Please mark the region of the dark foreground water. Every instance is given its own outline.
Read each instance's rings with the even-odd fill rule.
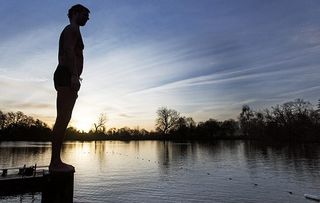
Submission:
[[[129,142],[113,141],[103,141],[101,142],[70,142],[65,144],[63,150],[63,159],[76,167],[74,201],[79,202],[238,202],[310,202],[302,195],[307,194],[320,195],[320,146],[315,144],[290,146],[277,146],[245,141],[219,141],[211,143],[184,143],[153,141],[133,141]],[[51,143],[20,142],[0,142],[0,168],[21,166],[25,164],[32,165],[36,163],[40,165],[48,165],[51,151]],[[4,197],[0,197],[0,202],[41,202],[41,193]]]

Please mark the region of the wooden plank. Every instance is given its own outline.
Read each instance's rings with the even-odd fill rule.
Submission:
[[[22,167],[12,167],[10,168],[1,168],[0,170],[3,171],[4,169],[11,170],[16,170],[24,168]],[[48,168],[48,165],[44,165],[42,166],[37,166],[37,168]],[[31,165],[30,167],[32,167]]]

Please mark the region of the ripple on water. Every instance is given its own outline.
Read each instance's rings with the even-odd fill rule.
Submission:
[[[320,147],[316,145],[306,147],[282,148],[241,141],[224,141],[212,143],[183,143],[148,141],[130,142],[107,142],[71,142],[66,145],[62,153],[63,159],[76,166],[74,202],[238,202],[305,202],[303,194],[318,194],[320,186]],[[1,142],[0,149],[0,164],[7,166],[14,164],[22,165],[27,161],[31,163],[37,162],[43,165],[49,162],[50,152],[47,144],[38,144],[23,142],[16,145],[11,142],[9,146]],[[20,197],[8,197],[8,201],[18,201]],[[26,200],[31,198],[27,195],[22,195]],[[38,200],[42,195],[33,196]]]

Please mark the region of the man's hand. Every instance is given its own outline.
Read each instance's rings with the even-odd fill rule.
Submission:
[[[79,77],[75,75],[72,75],[71,80],[71,88],[76,91],[79,91],[81,85],[79,79]]]

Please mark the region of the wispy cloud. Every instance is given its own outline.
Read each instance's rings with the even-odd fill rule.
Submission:
[[[84,2],[91,10],[90,22],[82,29],[85,46],[85,64],[82,85],[73,115],[73,124],[95,121],[100,113],[107,113],[110,126],[137,126],[153,128],[156,109],[163,105],[176,109],[186,116],[192,116],[198,121],[210,118],[226,119],[231,117],[236,118],[243,104],[249,104],[256,108],[262,109],[278,103],[298,97],[313,101],[317,99],[319,88],[318,80],[320,57],[320,32],[317,20],[320,14],[318,1],[303,2],[299,1],[268,3],[244,1],[240,3],[204,0],[200,2],[188,1],[143,1],[140,5],[130,1],[108,2]],[[53,87],[52,75],[57,64],[58,39],[63,26],[67,23],[66,12],[73,1],[66,1],[53,4],[47,1],[34,5],[12,1],[2,3],[0,16],[5,24],[0,26],[3,32],[0,41],[0,110],[20,110],[42,118],[48,122],[54,122],[55,108],[55,91]],[[13,13],[9,8],[14,5],[18,12]],[[19,13],[28,16],[22,19]],[[35,9],[40,12],[29,12]]]
[[[31,109],[31,110],[38,109],[43,109],[48,110],[46,109],[54,108],[54,105],[46,103],[42,103],[26,102],[20,102],[16,100],[2,100],[1,103],[6,106],[7,109],[26,109],[24,110]]]

